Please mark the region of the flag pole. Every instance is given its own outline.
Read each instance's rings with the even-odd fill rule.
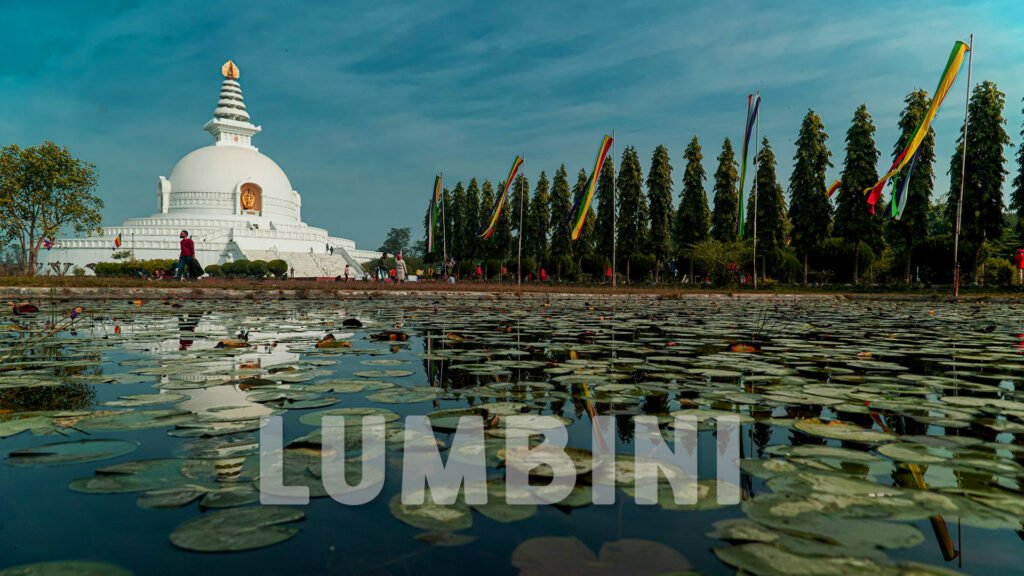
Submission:
[[[617,242],[617,209],[616,186],[616,168],[614,164],[615,160],[615,131],[613,128],[612,133],[612,167],[613,165],[612,196],[613,228],[612,273],[611,285],[614,289],[617,285],[617,268],[616,264]]]
[[[759,120],[760,116],[758,107],[758,112],[755,124],[755,146],[754,163],[755,167],[754,172],[753,195],[754,197],[753,228],[753,288],[757,290],[757,224],[758,202],[757,171],[758,167],[759,145]],[[755,95],[759,97],[759,90]]]
[[[959,236],[961,228],[961,218],[964,188],[965,184],[968,125],[969,121],[969,108],[971,92],[971,79],[973,55],[973,33],[969,38],[969,59],[965,106],[965,113],[963,133],[963,145],[961,169],[961,179],[958,199],[955,231],[954,250],[954,297],[959,297],[960,271],[960,265],[958,252]]]
[[[524,191],[520,190],[517,182],[515,189],[519,197],[520,212],[519,225],[517,260],[517,291],[521,292],[521,283],[522,279],[521,268],[521,260],[523,231],[524,197]],[[523,162],[525,165],[525,153],[523,156]]]
[[[446,240],[446,218],[444,209],[445,205],[444,199],[443,178],[443,170],[439,175],[442,181],[441,202],[442,228],[442,241],[443,253],[442,270],[445,275],[447,272],[447,261],[448,263]],[[447,276],[442,280],[447,282]]]

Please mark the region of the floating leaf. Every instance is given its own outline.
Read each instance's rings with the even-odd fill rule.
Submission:
[[[235,508],[207,514],[182,523],[171,535],[170,540],[177,547],[192,551],[203,552],[236,552],[263,548],[286,541],[298,533],[299,528],[287,525],[304,519],[304,512],[291,508],[260,506],[262,507]]]

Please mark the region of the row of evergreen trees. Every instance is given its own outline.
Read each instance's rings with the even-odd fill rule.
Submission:
[[[660,145],[654,150],[645,181],[637,150],[630,145],[623,151],[615,178],[614,158],[607,161],[598,179],[596,210],[590,208],[580,241],[570,241],[568,223],[573,199],[586,186],[588,174],[581,169],[573,186],[563,164],[551,179],[541,171],[531,194],[527,175],[519,175],[509,195],[496,231],[488,241],[476,237],[504,183],[471,181],[443,191],[444,221],[437,221],[435,250],[427,259],[440,260],[442,235],[446,230],[448,253],[461,261],[514,260],[521,231],[523,258],[562,278],[582,272],[599,275],[609,266],[615,241],[620,272],[633,279],[662,276],[670,261],[693,266],[694,253],[708,254],[708,243],[734,249],[714,253],[748,255],[753,226],[754,202],[748,186],[747,229],[742,240],[737,233],[739,165],[730,139],[724,140],[711,181],[713,208],[709,208],[702,148],[695,135],[682,153],[685,164],[678,207],[674,198],[673,169],[667,147]],[[877,182],[881,154],[875,143],[875,126],[865,104],[856,109],[846,135],[840,189],[832,203],[826,196],[826,171],[833,166],[827,131],[819,115],[809,109],[800,126],[787,198],[776,176],[776,158],[768,137],[762,139],[756,163],[758,264],[766,275],[804,280],[860,281],[865,269],[907,282],[923,268],[928,280],[948,281],[952,262],[952,244],[961,174],[962,133],[950,162],[950,196],[932,201],[935,176],[935,133],[931,129],[919,150],[905,208],[899,221],[888,216],[890,207],[883,205],[872,215],[862,191]],[[977,271],[984,257],[1005,254],[1015,242],[1024,239],[1024,146],[1018,156],[1019,169],[1010,206],[1016,213],[1005,226],[1002,187],[1006,174],[1004,150],[1009,141],[1003,116],[1006,96],[989,80],[974,86],[969,112],[970,124],[961,227],[961,260],[966,271]],[[917,90],[907,95],[899,121],[900,137],[890,154],[894,158],[906,145],[931,103],[927,91]],[[735,262],[749,271],[750,262]],[[702,259],[698,267],[712,267]]]

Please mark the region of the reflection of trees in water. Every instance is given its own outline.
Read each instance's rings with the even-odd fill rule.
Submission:
[[[0,410],[8,410],[16,412],[43,410],[78,410],[90,408],[95,400],[95,390],[91,385],[80,383],[67,383],[59,385],[28,388],[11,388],[0,391]],[[45,345],[36,346],[25,351],[21,361],[34,362],[64,362],[53,366],[25,369],[43,375],[51,375],[64,379],[79,376],[102,375],[102,366],[98,363],[100,356],[99,352],[68,357],[64,346],[54,342],[50,342]],[[78,362],[86,360],[98,362],[93,365],[81,365],[70,361]]]
[[[0,410],[10,410],[14,412],[19,412],[45,410],[79,410],[91,408],[95,400],[95,389],[90,385],[82,383],[71,383],[57,386],[49,386],[33,388],[19,388],[3,390],[0,394]]]
[[[792,419],[809,419],[820,418],[822,410],[821,406],[794,406],[785,406],[786,417]],[[826,445],[828,439],[804,433],[794,428],[790,431],[789,438],[790,446],[813,445]]]

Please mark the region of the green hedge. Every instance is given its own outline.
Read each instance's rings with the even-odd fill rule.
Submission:
[[[170,259],[155,259],[151,260],[144,260],[113,262],[105,262],[95,263],[94,270],[97,276],[137,276],[141,269],[146,275],[151,276],[157,270],[163,270],[169,274],[173,274],[173,270],[178,260]]]

